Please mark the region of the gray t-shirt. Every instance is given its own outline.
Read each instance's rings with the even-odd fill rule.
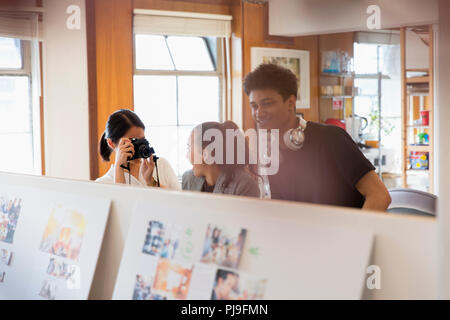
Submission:
[[[219,176],[213,190],[213,193],[229,194],[234,195],[246,196],[251,197],[260,197],[260,189],[258,184],[256,180],[250,173],[245,170],[237,170],[234,174],[231,180],[226,187],[222,186],[225,179],[225,175],[223,174]],[[205,177],[196,177],[193,172],[193,170],[188,170],[183,174],[182,181],[182,189],[192,191],[202,191],[205,183]]]

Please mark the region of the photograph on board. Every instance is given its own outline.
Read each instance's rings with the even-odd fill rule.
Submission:
[[[175,224],[152,220],[149,222],[144,241],[142,252],[146,254],[158,257],[170,259],[183,260],[187,262],[192,260],[192,256],[194,244],[192,237],[193,232],[191,228]]]
[[[253,276],[236,272],[237,271],[218,269],[216,275],[211,296],[211,300],[259,300],[263,299],[266,286],[267,280]]]
[[[140,274],[136,275],[136,282],[134,287],[132,299],[135,300],[167,300],[167,297],[156,294],[153,294],[152,290],[153,278],[149,276],[139,275]]]
[[[177,226],[171,224],[165,223],[158,221],[149,221],[148,227],[144,242],[143,253],[164,258],[174,259],[178,249],[180,242],[180,236],[181,228]]]
[[[205,263],[209,263],[231,268],[238,268],[244,246],[247,233],[247,229],[229,228],[208,224],[202,252],[201,262]]]
[[[58,207],[53,210],[50,216],[43,235],[40,247],[41,251],[53,254],[65,258],[77,261],[79,256],[87,222],[84,216],[77,212],[62,207]]]
[[[169,300],[185,300],[188,294],[192,276],[193,268],[193,264],[183,264],[167,259],[160,258],[158,262],[155,276],[152,288],[153,294],[163,297],[165,297]]]
[[[39,296],[49,300],[55,300],[56,298],[56,284],[54,281],[48,280],[44,280],[41,287],[39,294]]]
[[[60,259],[53,257],[51,257],[48,264],[46,272],[49,275],[58,278],[66,280],[72,280],[77,270],[77,266],[76,265],[72,265]]]
[[[16,229],[21,209],[22,205],[22,199],[17,199],[12,200],[5,197],[0,197],[0,241],[8,243],[13,243],[14,236]]]
[[[10,251],[6,249],[2,248],[1,250],[0,248],[0,263],[7,266],[11,265],[12,260],[13,256],[13,252]]]

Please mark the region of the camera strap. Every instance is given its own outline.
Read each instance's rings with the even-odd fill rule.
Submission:
[[[160,187],[160,183],[159,174],[157,163],[158,157],[154,157],[155,166],[157,177],[157,186]]]
[[[128,160],[127,165],[128,166],[120,165],[120,167],[128,171],[129,177],[129,181],[128,181],[131,186],[131,174],[130,163]]]
[[[158,187],[160,187],[160,185],[159,172],[157,163],[158,157],[155,157],[154,159],[156,172],[157,178],[156,182]],[[128,171],[129,175],[129,183],[131,186],[131,176],[130,163],[128,160],[127,165],[128,166],[120,165],[120,167]]]

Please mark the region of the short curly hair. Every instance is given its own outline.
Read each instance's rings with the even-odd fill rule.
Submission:
[[[243,82],[244,92],[249,95],[251,91],[261,89],[274,89],[282,96],[284,100],[288,99],[292,95],[297,96],[298,87],[297,83],[297,79],[294,73],[288,69],[271,63],[259,65],[255,70],[247,74]]]

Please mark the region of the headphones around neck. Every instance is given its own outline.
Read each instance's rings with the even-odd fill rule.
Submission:
[[[303,146],[305,139],[304,130],[306,129],[307,123],[303,118],[304,117],[299,116],[299,127],[290,129],[284,133],[283,139],[285,144],[289,149],[293,151],[297,151],[301,149]]]

